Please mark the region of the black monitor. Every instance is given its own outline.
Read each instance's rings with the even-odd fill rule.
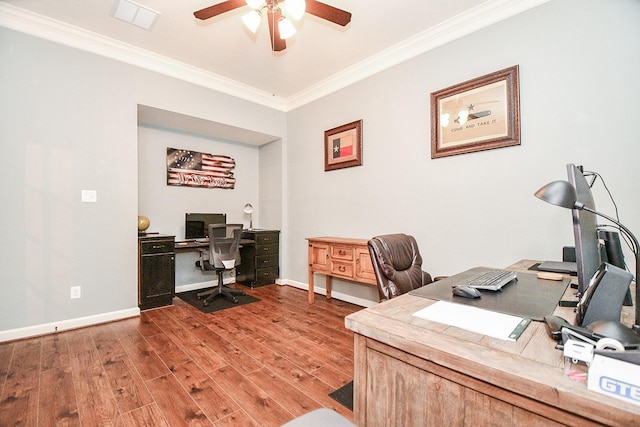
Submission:
[[[226,214],[218,213],[185,213],[185,239],[190,239],[209,238],[208,233],[208,224],[226,224]]]
[[[598,236],[597,223],[596,215],[590,212],[584,210],[572,209],[573,226],[575,245],[578,282],[578,292],[583,295],[592,277],[598,269],[601,263],[600,248]],[[589,208],[595,210],[595,205],[592,193],[589,185],[583,174],[582,169],[572,164],[567,164],[568,181],[574,186],[577,196],[577,200]]]

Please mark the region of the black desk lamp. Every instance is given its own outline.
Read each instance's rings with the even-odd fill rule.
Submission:
[[[634,255],[636,267],[635,270],[636,290],[635,309],[635,323],[632,328],[637,334],[640,333],[640,287],[638,284],[638,277],[640,277],[639,248],[638,241],[630,230],[615,219],[604,214],[589,208],[577,200],[577,195],[574,187],[568,181],[558,180],[547,184],[534,193],[535,196],[542,200],[561,207],[572,209],[584,210],[596,215],[604,218],[616,225],[628,238],[631,242],[631,249]]]

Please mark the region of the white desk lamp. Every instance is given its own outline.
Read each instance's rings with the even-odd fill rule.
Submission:
[[[243,211],[244,213],[249,215],[250,218],[249,227],[248,229],[251,230],[253,229],[252,224],[252,219],[253,207],[250,203],[246,203],[243,209]]]

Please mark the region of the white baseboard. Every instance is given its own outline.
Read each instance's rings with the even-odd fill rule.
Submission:
[[[138,307],[129,309],[66,320],[3,331],[0,331],[0,342],[10,341],[48,334],[120,320],[141,315]],[[364,307],[371,307],[377,305],[377,302],[338,292],[332,291],[332,298],[347,302]],[[209,281],[183,285],[176,287],[176,293],[216,286],[217,280],[215,281]],[[304,290],[308,290],[308,284],[287,279],[277,279],[275,284],[282,285],[287,285]],[[326,295],[326,289],[315,287],[316,294]],[[235,279],[234,276],[224,280],[225,283],[233,283]]]
[[[378,304],[378,302],[362,298],[357,297],[332,290],[331,295],[332,299],[336,299],[347,302],[364,307],[370,307],[374,306]],[[283,284],[298,288],[303,289],[308,291],[309,287],[308,283],[299,282],[287,279],[278,279],[277,282],[279,284]],[[320,288],[316,286],[314,288],[315,293],[323,295],[326,295],[326,289]]]
[[[195,290],[207,288],[215,286],[217,283],[217,278],[215,281],[211,281],[201,282],[176,286],[175,293],[180,293]],[[232,282],[232,280],[227,281],[226,278],[223,282],[224,284]]]
[[[0,331],[0,342],[4,342],[37,336],[79,328],[138,316],[140,315],[140,309],[138,307],[129,309],[72,319],[65,320],[58,322],[54,322],[4,331]]]

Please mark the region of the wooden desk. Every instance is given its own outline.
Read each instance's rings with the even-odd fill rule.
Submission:
[[[433,300],[407,294],[350,315],[345,319],[346,327],[355,332],[354,375],[354,415],[357,426],[494,425],[613,425],[628,426],[640,424],[640,407],[587,390],[586,384],[569,379],[563,375],[563,356],[547,333],[544,323],[532,322],[516,342],[504,341],[411,316],[417,311],[432,304]],[[555,313],[571,321],[575,318],[571,308],[557,307]],[[525,271],[534,261],[522,261],[507,268]],[[570,299],[572,291],[569,287],[563,299]]]
[[[367,244],[367,240],[363,239],[340,238],[336,237],[316,237],[307,239],[308,243],[308,274],[309,282],[308,301],[311,305],[314,301],[314,273],[325,274],[326,298],[331,299],[332,277],[337,277],[370,285],[377,285],[376,279]]]
[[[175,250],[180,252],[185,251],[199,251],[199,249],[209,248],[209,241],[187,240],[182,241],[175,241]],[[240,239],[240,246],[253,245],[255,242],[251,239]]]

